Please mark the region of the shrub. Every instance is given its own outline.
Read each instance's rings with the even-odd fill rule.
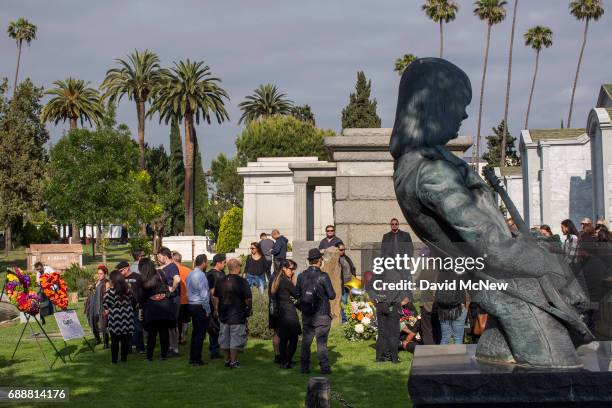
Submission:
[[[83,297],[88,294],[89,286],[95,283],[95,267],[82,268],[77,264],[73,264],[63,272],[62,276],[66,282],[69,292],[78,292],[79,297]]]
[[[47,221],[40,226],[38,230],[38,243],[48,244],[59,239],[59,234],[51,224]]]
[[[149,257],[151,255],[153,248],[151,240],[146,236],[141,236],[139,235],[128,239],[128,243],[131,253],[137,250],[140,250],[144,251],[146,257]]]
[[[249,336],[266,340],[272,338],[273,332],[269,327],[269,320],[268,297],[264,291],[264,295],[260,295],[259,291],[255,287],[252,290],[252,315],[249,317],[248,322]]]
[[[21,231],[21,245],[28,246],[32,243],[37,243],[39,239],[39,232],[35,225],[29,221],[26,222]]]
[[[242,230],[242,222],[243,210],[238,207],[232,207],[224,214],[221,220],[217,244],[216,245],[216,252],[223,253],[231,252],[236,248],[237,248],[241,240]]]

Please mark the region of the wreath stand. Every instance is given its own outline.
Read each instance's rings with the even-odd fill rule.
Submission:
[[[50,338],[38,319],[35,315],[26,314],[26,321],[23,329],[21,333],[12,356],[10,360],[14,359],[16,353],[26,330],[29,327],[31,333],[36,342],[40,352],[48,367],[50,371],[57,361],[60,358],[65,365],[66,361]],[[54,361],[50,363],[45,354],[40,343],[32,325],[31,318],[35,321],[42,332],[54,350],[57,356]]]
[[[95,349],[93,345],[88,341],[85,335],[82,338],[83,340],[86,344],[89,349],[94,353],[95,353]],[[66,339],[63,340],[64,344],[64,349],[68,348],[68,344]],[[72,361],[73,361],[72,357],[72,353],[68,352],[68,358]],[[75,311],[76,313],[76,309],[67,309],[63,310],[60,311]],[[68,340],[69,341],[73,339]]]

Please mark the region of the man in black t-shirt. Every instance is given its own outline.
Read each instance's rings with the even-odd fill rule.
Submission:
[[[241,270],[241,265],[238,259],[232,258],[227,263],[229,275],[216,281],[214,291],[213,303],[214,307],[214,315],[218,316],[220,323],[219,343],[225,354],[225,367],[236,368],[240,366],[238,355],[243,350],[247,340],[247,332],[246,328],[247,318],[250,314],[252,303],[252,297],[249,285],[245,279],[240,276]]]
[[[134,332],[130,339],[130,353],[132,348],[136,348],[137,352],[141,354],[145,353],[143,327],[139,315],[141,307],[142,297],[142,279],[140,274],[132,271],[130,264],[126,261],[122,261],[114,268],[121,272],[129,286],[133,295],[136,300],[136,304],[134,308]]]
[[[211,310],[214,310],[213,301],[214,290],[216,282],[224,278],[225,276],[224,270],[226,265],[226,256],[222,252],[214,255],[212,262],[213,268],[209,270],[206,274],[207,279],[210,292],[210,304]],[[221,358],[218,339],[219,335],[219,327],[220,325],[218,317],[213,315],[209,322],[209,328],[208,332],[209,336],[209,345],[210,359]]]

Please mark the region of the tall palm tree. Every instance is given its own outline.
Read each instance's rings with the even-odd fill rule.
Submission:
[[[475,153],[475,159],[478,161],[480,157],[481,125],[484,96],[484,92],[489,52],[491,32],[493,25],[500,23],[505,19],[506,13],[505,6],[507,1],[503,0],[476,0],[475,5],[474,14],[487,23],[487,28],[486,43],[480,94],[479,112],[477,130]]]
[[[280,93],[277,86],[270,84],[261,85],[255,90],[253,95],[246,96],[244,101],[237,105],[243,112],[238,124],[244,122],[248,124],[252,121],[277,115],[289,115],[293,106],[293,102],[286,98],[286,94]]]
[[[148,114],[149,116],[158,111],[161,123],[162,119],[167,124],[174,118],[184,122],[185,132],[185,169],[184,192],[185,220],[184,235],[194,235],[194,183],[193,179],[194,159],[194,121],[199,124],[201,116],[207,123],[211,124],[211,117],[215,117],[219,124],[230,118],[225,108],[224,98],[229,100],[227,93],[218,84],[222,80],[211,76],[210,68],[201,61],[192,61],[188,59],[175,64],[169,71],[164,70],[162,74],[163,80],[152,90],[155,96]]]
[[[93,88],[88,87],[89,83],[82,80],[69,77],[65,81],[59,80],[52,82],[57,87],[44,92],[53,96],[43,109],[41,118],[44,122],[51,121],[55,124],[69,120],[71,130],[77,129],[77,121],[80,120],[82,127],[86,120],[91,126],[92,122],[99,125],[105,112],[97,90]]]
[[[65,81],[58,80],[53,83],[57,87],[49,90],[44,93],[53,96],[44,108],[43,107],[41,118],[44,122],[51,121],[55,123],[64,122],[68,119],[70,124],[70,131],[77,129],[77,119],[81,121],[82,126],[85,120],[90,123],[100,124],[103,118],[104,110],[97,90],[93,88],[88,87],[89,82],[82,80],[68,77]],[[72,221],[72,239],[74,243],[80,242],[79,230],[75,220]]]
[[[37,27],[26,19],[20,17],[18,20],[10,22],[7,30],[8,36],[17,41],[18,54],[13,93],[16,91],[22,46],[24,40],[29,45],[36,37]]]
[[[534,71],[530,93],[526,115],[524,129],[528,129],[529,117],[532,101],[536,80],[538,70],[540,53],[543,47],[547,48],[552,45],[552,37],[553,33],[551,29],[547,27],[538,25],[528,29],[528,30],[524,35],[525,41],[525,45],[530,47],[536,51],[536,58]]]
[[[458,6],[456,2],[451,0],[426,0],[426,2],[421,8],[432,21],[439,23],[440,37],[440,58],[443,58],[443,45],[444,41],[443,24],[453,21],[456,17],[456,14],[458,10]]]
[[[506,149],[505,149],[508,131],[508,115],[510,94],[512,67],[513,48],[515,33],[516,19],[518,3],[518,0],[514,0],[513,16],[508,60],[507,83],[505,99],[504,114],[502,136],[502,140],[500,152],[500,165],[504,168],[506,165]]]
[[[161,71],[159,63],[159,57],[151,51],[147,49],[141,52],[136,50],[131,54],[127,56],[127,60],[121,59],[115,60],[120,67],[107,70],[106,77],[100,87],[105,92],[102,96],[103,100],[107,98],[113,102],[118,102],[125,95],[136,104],[138,123],[138,137],[140,152],[139,164],[141,169],[145,169],[145,104],[151,99],[153,86],[161,80]]]
[[[395,60],[394,71],[398,73],[401,76],[406,68],[413,62],[417,59],[417,58],[419,58],[412,54],[405,54],[401,57]]]
[[[567,128],[571,128],[571,123],[573,108],[575,93],[576,88],[584,52],[586,45],[590,19],[596,21],[603,16],[604,12],[603,4],[601,0],[576,0],[570,2],[570,13],[578,20],[585,20],[585,25],[582,44],[580,52],[575,76],[573,84],[569,111],[567,123]]]

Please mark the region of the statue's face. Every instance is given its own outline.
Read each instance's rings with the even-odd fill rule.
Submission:
[[[470,101],[464,98],[463,100],[459,100],[451,104],[448,114],[448,132],[449,141],[457,137],[462,123],[468,116],[466,109],[470,102]]]

